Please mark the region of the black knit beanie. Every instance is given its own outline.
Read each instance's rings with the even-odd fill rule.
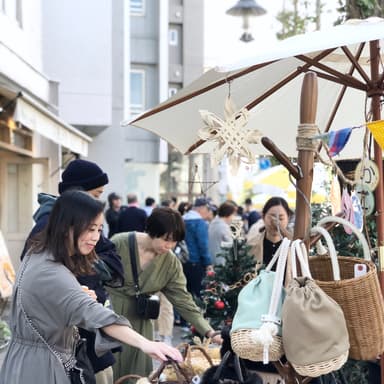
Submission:
[[[58,186],[59,192],[60,194],[69,188],[74,187],[80,187],[87,191],[103,186],[107,184],[109,180],[107,174],[103,172],[101,168],[96,164],[92,162],[80,159],[77,159],[70,162],[62,174],[62,180]]]

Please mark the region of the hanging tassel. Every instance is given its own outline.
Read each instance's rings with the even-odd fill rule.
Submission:
[[[272,344],[274,340],[273,337],[277,335],[278,331],[278,327],[277,324],[270,322],[264,322],[259,329],[253,330],[251,334],[251,338],[254,343],[263,345],[263,363],[268,365],[269,361],[269,348]]]
[[[328,254],[328,252],[327,247],[326,249],[320,240],[316,242],[316,251],[317,255],[321,255],[320,256]]]

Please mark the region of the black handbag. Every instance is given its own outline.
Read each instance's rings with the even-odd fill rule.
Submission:
[[[231,351],[227,351],[224,355],[220,364],[212,367],[207,370],[203,375],[201,379],[200,384],[262,384],[263,382],[262,378],[256,373],[249,373],[243,365],[240,358],[235,354]]]
[[[158,295],[150,295],[141,293],[138,281],[138,277],[136,259],[135,232],[130,232],[128,236],[130,257],[131,261],[132,272],[134,280],[135,293],[136,303],[136,312],[140,318],[145,320],[152,319],[157,319],[159,315],[160,309],[160,301]]]
[[[76,326],[74,329],[76,343],[74,349],[74,354],[68,361],[64,361],[60,353],[54,349],[54,347],[49,344],[40,333],[34,325],[23,309],[22,310],[31,328],[39,337],[53,355],[62,363],[67,375],[70,379],[71,384],[96,384],[96,380],[94,371],[90,360],[87,354],[87,348],[86,339],[80,337]]]
[[[87,342],[85,338],[80,338],[77,342],[75,349],[75,362],[73,367],[69,371],[69,376],[72,384],[96,384],[95,376],[91,362],[87,354]]]

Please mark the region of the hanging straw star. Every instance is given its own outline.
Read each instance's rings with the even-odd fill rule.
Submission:
[[[241,218],[234,218],[230,225],[233,239],[240,239],[242,236],[242,228],[244,223],[243,222]]]
[[[241,161],[252,165],[256,160],[249,147],[249,144],[259,143],[262,136],[260,131],[247,128],[249,117],[249,112],[245,107],[238,111],[235,106],[229,95],[225,103],[224,113],[225,121],[215,114],[206,110],[199,111],[204,123],[204,127],[199,130],[198,134],[201,139],[208,141],[213,141],[217,143],[217,147],[213,151],[212,163],[217,166],[226,154],[228,158],[233,171],[237,171]]]

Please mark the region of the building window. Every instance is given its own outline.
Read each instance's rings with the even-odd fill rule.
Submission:
[[[137,115],[141,113],[145,110],[145,70],[131,70],[130,75],[130,106],[131,116]]]
[[[173,87],[170,87],[168,91],[168,96],[169,98],[173,96],[177,93],[178,89]]]
[[[130,14],[134,16],[143,16],[145,12],[145,0],[130,0]]]
[[[178,44],[178,31],[175,29],[170,29],[169,32],[169,44],[173,46],[177,46]]]

